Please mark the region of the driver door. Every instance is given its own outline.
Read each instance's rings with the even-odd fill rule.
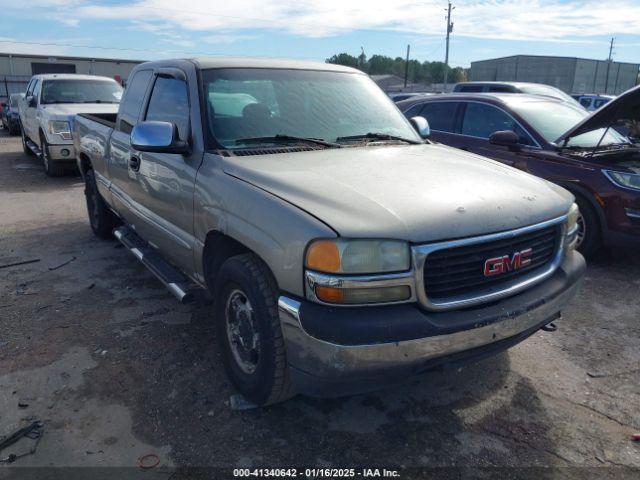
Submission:
[[[202,160],[202,151],[193,151],[187,155],[168,153],[139,152],[131,147],[131,155],[138,157],[139,165],[136,174],[136,184],[132,185],[131,193],[133,204],[139,206],[141,220],[139,230],[144,230],[143,236],[150,243],[161,251],[164,257],[186,272],[192,272],[194,267],[193,258],[193,250],[195,239],[193,232],[193,212],[194,190],[196,174]],[[143,112],[142,121],[159,121],[173,123],[177,128],[180,139],[193,145],[191,139],[189,90],[185,74],[180,70],[171,68],[156,72],[146,108]]]
[[[480,155],[497,160],[511,166],[518,167],[523,156],[527,156],[530,149],[534,144],[532,138],[508,112],[494,105],[478,102],[464,102],[464,105],[460,130],[459,148]],[[520,139],[520,144],[517,148],[513,148],[491,144],[489,138],[494,132],[507,130],[514,131]]]

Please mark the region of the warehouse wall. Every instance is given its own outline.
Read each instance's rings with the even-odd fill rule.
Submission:
[[[73,66],[76,74],[91,74],[115,78],[119,76],[121,80],[126,80],[132,69],[140,62],[112,60],[105,59],[100,60],[64,58],[41,56],[42,57],[13,55],[10,62],[8,54],[0,55],[0,100],[6,101],[8,94],[25,92],[27,84],[33,73],[32,64],[42,64],[45,68],[49,65],[68,65]]]
[[[44,56],[40,57],[28,57],[16,55],[12,56],[13,70],[12,72],[9,56],[4,55],[0,57],[0,77],[7,75],[15,75],[17,76],[32,75],[32,63],[59,64],[74,65],[76,73],[81,74],[90,74],[107,76],[112,78],[117,75],[124,79],[126,79],[134,66],[140,62],[111,60],[71,59]]]
[[[610,70],[608,88],[605,88],[607,62],[603,61],[561,57],[525,56],[514,56],[471,63],[471,70],[470,79],[478,81],[516,81],[542,83],[554,86],[568,93],[604,93],[619,94],[635,85],[638,72],[638,65],[625,63],[612,62]]]

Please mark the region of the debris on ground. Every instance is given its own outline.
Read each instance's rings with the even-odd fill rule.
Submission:
[[[38,445],[43,433],[43,423],[35,419],[31,424],[16,431],[4,437],[0,442],[0,452],[17,443],[24,438],[28,438],[35,441],[31,449],[24,453],[18,454],[12,453],[5,457],[0,457],[0,464],[7,464],[15,462],[18,459],[35,453]]]
[[[231,395],[229,402],[232,410],[247,410],[259,408],[255,404],[250,401],[243,396],[239,394]]]
[[[632,440],[638,442],[640,442],[640,433],[634,433],[632,436]]]
[[[160,462],[160,458],[155,454],[147,454],[138,458],[138,466],[142,469],[150,469],[156,467]]]
[[[50,272],[58,269],[62,267],[67,265],[76,260],[77,257],[73,256],[72,258],[62,263],[48,268]]]
[[[0,269],[3,268],[18,266],[29,264],[39,262],[40,260],[38,257],[37,259],[33,259],[16,262],[5,264],[0,265]]]

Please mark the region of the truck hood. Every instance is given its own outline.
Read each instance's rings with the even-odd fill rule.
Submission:
[[[224,171],[228,174],[257,186],[295,205],[331,226],[339,235],[347,237],[393,238],[416,242],[424,242],[472,236],[508,230],[545,221],[566,214],[574,198],[565,190],[548,182],[489,159],[444,146],[426,144],[411,146],[376,146],[322,150],[309,152],[222,158]]]
[[[612,126],[617,122],[621,120],[640,122],[640,86],[637,86],[620,95],[586,117],[557,139],[554,143],[558,145],[571,138],[591,131]]]
[[[41,109],[44,116],[51,120],[66,120],[73,121],[76,114],[87,113],[117,113],[119,108],[119,104],[113,104],[95,103],[87,104],[84,103],[80,104],[54,104],[42,105]]]

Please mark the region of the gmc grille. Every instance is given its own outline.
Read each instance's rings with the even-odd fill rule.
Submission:
[[[553,262],[560,244],[561,236],[561,225],[553,225],[542,229],[524,233],[514,237],[434,251],[427,256],[424,267],[425,292],[429,301],[435,303],[462,296],[472,297],[482,295],[487,288],[502,287],[506,288],[515,283],[522,277]],[[518,269],[488,277],[484,275],[485,260],[492,258],[506,256],[512,256],[515,252],[519,252],[532,248],[530,263]]]

